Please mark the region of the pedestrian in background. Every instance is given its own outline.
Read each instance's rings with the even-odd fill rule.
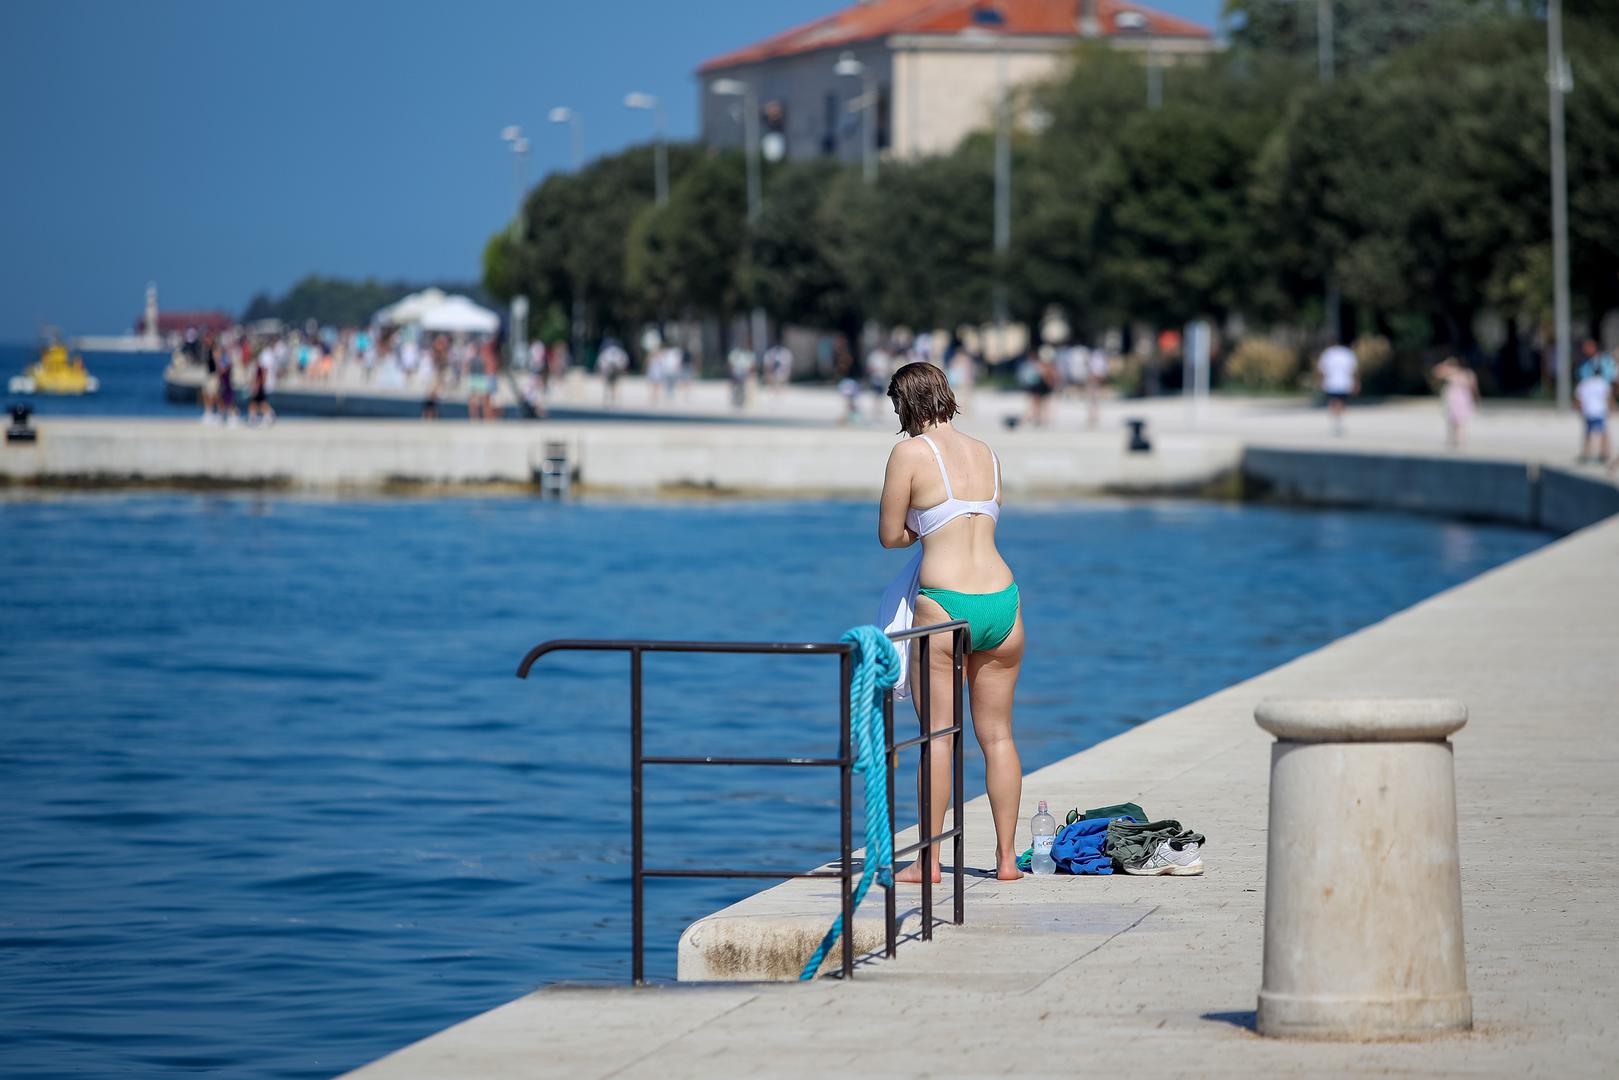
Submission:
[[[439,414],[438,407],[439,399],[443,391],[448,369],[451,363],[449,339],[441,333],[435,336],[431,343],[427,374],[428,388],[423,404],[422,419],[437,419]]]
[[[1606,462],[1610,455],[1610,436],[1608,432],[1608,419],[1614,395],[1614,385],[1593,369],[1581,378],[1575,388],[1575,408],[1581,414],[1583,426],[1580,452],[1576,462],[1584,463],[1591,459],[1599,463]],[[1596,446],[1596,454],[1591,452]]]
[[[606,338],[598,355],[597,367],[603,379],[604,391],[604,403],[609,406],[617,404],[618,382],[629,366],[629,357],[627,352],[615,338]]]
[[[1596,375],[1612,385],[1619,379],[1619,363],[1609,351],[1603,350],[1594,338],[1587,337],[1581,344],[1582,360],[1576,379],[1582,379],[1591,374]]]
[[[1447,426],[1447,446],[1459,449],[1464,443],[1466,427],[1474,415],[1479,399],[1478,381],[1475,374],[1465,363],[1452,355],[1434,367],[1433,375],[1438,384],[1438,390]]]
[[[1335,343],[1321,352],[1317,366],[1320,389],[1326,397],[1334,435],[1344,434],[1344,415],[1349,398],[1359,392],[1358,361],[1353,351],[1341,343]]]
[[[1109,374],[1109,359],[1105,349],[1099,347],[1089,350],[1087,358],[1086,374],[1087,426],[1092,429],[1098,428],[1100,417],[1100,397]]]
[[[740,409],[746,405],[747,399],[748,384],[753,375],[756,365],[756,358],[751,348],[739,344],[728,353],[727,360],[733,407]]]

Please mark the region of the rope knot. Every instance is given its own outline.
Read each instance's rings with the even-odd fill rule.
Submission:
[[[899,681],[900,654],[885,633],[874,625],[862,625],[846,631],[839,640],[854,645],[854,666],[850,683],[850,743],[854,770],[864,776],[864,818],[866,841],[864,868],[854,892],[852,907],[857,909],[874,880],[885,887],[892,886],[893,837],[887,825],[888,779],[882,696]],[[844,926],[841,912],[800,974],[801,981],[813,978],[839,934],[853,930]]]

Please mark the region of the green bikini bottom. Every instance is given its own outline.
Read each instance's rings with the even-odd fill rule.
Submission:
[[[1004,589],[993,593],[964,593],[946,589],[920,588],[917,593],[932,600],[940,606],[952,620],[964,620],[970,624],[972,651],[992,649],[1004,642],[1014,628],[1019,610],[1019,590],[1015,582]]]

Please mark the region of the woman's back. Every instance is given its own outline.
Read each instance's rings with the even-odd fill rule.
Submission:
[[[987,444],[963,434],[946,424],[926,432],[933,445],[921,437],[912,440],[910,508],[923,512],[941,508],[950,500],[996,506],[999,495],[998,462]],[[999,554],[995,541],[996,518],[992,513],[969,512],[946,521],[922,538],[923,556],[920,572],[920,585],[969,592],[993,592],[1012,584],[1012,572]]]

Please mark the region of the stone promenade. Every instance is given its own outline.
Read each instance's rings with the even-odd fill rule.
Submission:
[[[364,1080],[531,1077],[1066,1076],[1611,1076],[1619,1074],[1619,949],[1612,929],[1619,920],[1619,818],[1615,814],[1619,701],[1619,519],[1574,535],[1319,650],[1034,773],[1025,780],[1026,818],[1038,797],[1064,808],[1133,800],[1209,834],[1202,878],[969,879],[965,927],[941,926],[933,944],[904,943],[897,960],[865,962],[851,982],[707,984],[650,989],[549,988],[480,1016],[356,1072]],[[1469,977],[1477,1029],[1469,1034],[1411,1043],[1310,1043],[1264,1040],[1251,1031],[1261,960],[1269,739],[1251,720],[1256,701],[1267,696],[1448,696],[1468,703],[1472,721],[1454,737]],[[837,904],[830,889],[794,882],[711,917],[832,917]],[[984,799],[967,805],[968,865],[989,866],[991,830]]]

